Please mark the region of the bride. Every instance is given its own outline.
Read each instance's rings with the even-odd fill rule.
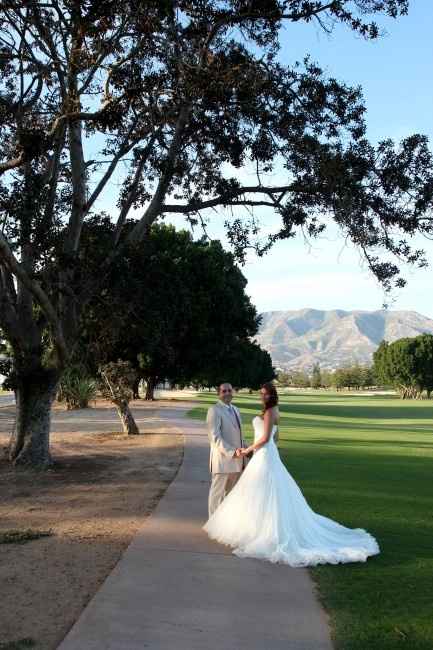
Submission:
[[[241,557],[251,557],[289,564],[294,567],[309,566],[326,563],[365,562],[367,558],[380,552],[376,539],[363,529],[351,529],[313,511],[308,504],[298,486],[281,461],[276,443],[277,426],[279,418],[277,390],[272,383],[266,383],[261,390],[263,408],[262,415],[253,419],[254,443],[244,450],[239,450],[239,455],[253,455],[235,486],[218,507],[203,527],[210,537],[234,548],[233,553]]]

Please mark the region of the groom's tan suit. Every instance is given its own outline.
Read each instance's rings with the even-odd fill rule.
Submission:
[[[211,482],[208,505],[210,516],[237,482],[246,463],[246,459],[233,457],[237,448],[245,447],[241,429],[241,419],[239,411],[235,406],[225,404],[219,400],[216,404],[209,408],[207,415],[208,434],[210,445],[210,454],[209,467],[211,474]]]

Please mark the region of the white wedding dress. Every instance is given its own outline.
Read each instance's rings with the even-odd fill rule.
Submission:
[[[210,537],[234,548],[233,553],[241,557],[251,557],[289,564],[294,567],[311,566],[327,563],[365,562],[367,558],[380,552],[377,542],[369,533],[362,529],[351,529],[312,511],[295,481],[282,463],[274,438],[277,427],[274,425],[270,440],[255,452],[235,486],[219,506],[203,527]],[[264,423],[261,417],[257,416],[253,420],[255,441],[262,436]]]

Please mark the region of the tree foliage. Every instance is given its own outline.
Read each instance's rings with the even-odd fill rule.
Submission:
[[[258,314],[245,292],[246,280],[236,265],[232,254],[225,252],[218,241],[194,240],[188,231],[176,231],[172,226],[154,225],[142,245],[128,245],[124,257],[114,260],[105,285],[82,315],[80,351],[93,373],[99,364],[119,358],[130,361],[138,374],[153,387],[160,380],[182,385],[193,383],[212,387],[228,376],[235,386],[253,388],[274,377],[269,355],[248,339],[257,333],[259,322]],[[87,268],[91,266],[95,274],[104,254],[106,239],[110,237],[114,227],[107,218],[93,219],[85,225],[83,233],[83,260]]]
[[[353,388],[357,390],[361,388],[368,388],[376,385],[376,377],[372,367],[356,364],[354,365],[336,369],[331,376],[331,385],[338,389],[345,388]]]
[[[332,387],[338,390],[345,388],[353,389],[368,388],[376,385],[376,377],[373,368],[356,364],[352,366],[348,365],[344,367],[333,370],[320,369],[320,365],[316,364],[310,373],[304,370],[295,370],[291,372],[280,372],[278,375],[278,382],[283,386],[291,386],[299,388],[328,388]]]
[[[306,371],[302,370],[295,370],[290,372],[278,372],[277,379],[279,384],[284,387],[288,387],[290,386],[298,388],[305,388],[310,387],[310,376]]]
[[[320,366],[319,364],[315,364],[312,371],[312,374],[310,382],[312,388],[318,388],[322,386],[322,380]]]
[[[374,355],[374,364],[375,372],[382,381],[395,387],[400,393],[403,398],[420,398],[425,390],[429,398],[433,387],[433,336],[428,333],[415,337],[402,338],[392,343],[382,341]]]
[[[247,388],[251,390],[258,390],[263,383],[273,380],[276,376],[271,357],[268,352],[264,350],[255,342],[245,339],[237,341],[225,355],[211,361],[206,372],[197,376],[195,383],[199,386],[214,387],[228,380],[236,389]]]

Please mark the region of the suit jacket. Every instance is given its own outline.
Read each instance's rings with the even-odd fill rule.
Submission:
[[[216,404],[208,409],[207,418],[208,435],[210,444],[210,451],[209,468],[211,473],[236,473],[241,472],[246,463],[246,459],[242,458],[232,458],[237,448],[246,446],[241,430],[228,409],[224,403],[219,400]],[[232,405],[238,417],[239,423],[241,423],[240,411],[233,405]]]

